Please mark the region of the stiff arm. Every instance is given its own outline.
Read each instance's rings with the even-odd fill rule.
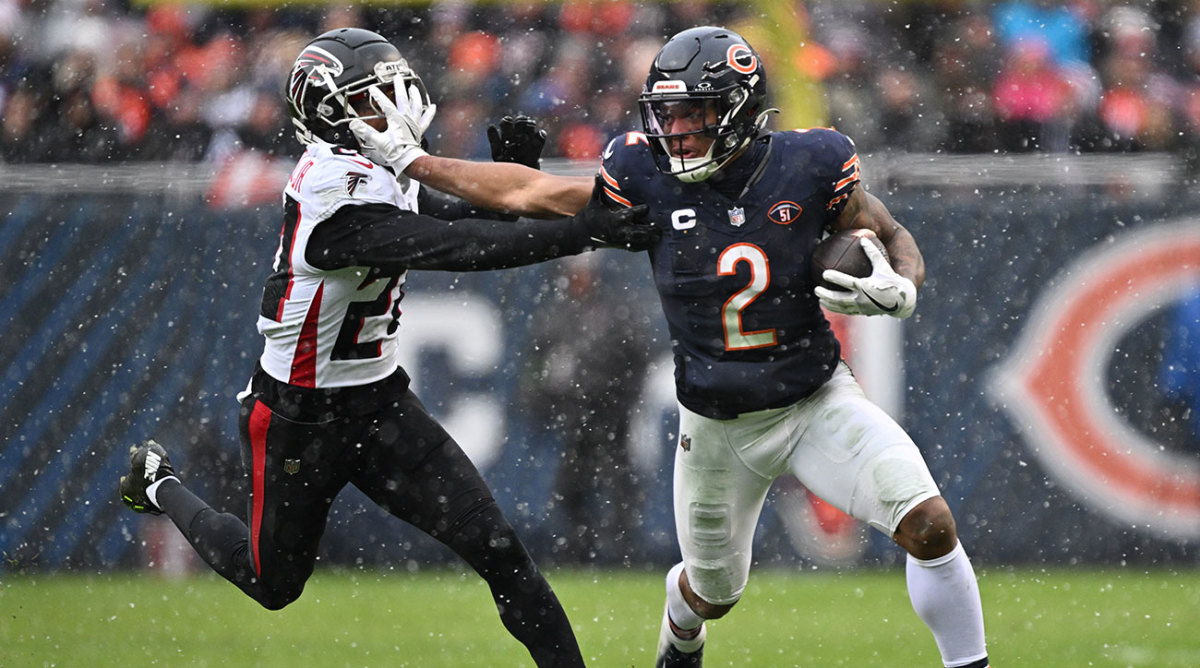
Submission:
[[[594,182],[592,177],[558,176],[513,163],[496,163],[478,162],[428,155],[423,155],[415,160],[405,169],[404,174],[428,187],[456,196],[474,205],[506,213],[539,218],[570,216],[582,210],[590,197]]]

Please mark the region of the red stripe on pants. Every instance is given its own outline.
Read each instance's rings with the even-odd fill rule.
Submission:
[[[262,524],[265,495],[265,457],[267,433],[272,413],[263,403],[256,403],[250,416],[248,428],[252,454],[251,469],[252,486],[251,537],[251,547],[256,575],[261,577],[261,565],[259,549],[259,540]]]

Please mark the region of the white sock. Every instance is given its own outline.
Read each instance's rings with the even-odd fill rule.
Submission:
[[[705,621],[694,612],[684,599],[679,583],[680,576],[684,570],[684,564],[680,562],[670,569],[666,578],[667,608],[671,620],[680,630],[694,630]]]
[[[694,638],[685,640],[676,635],[672,629],[668,610],[664,609],[663,617],[660,630],[660,636],[658,646],[658,655],[663,656],[669,645],[673,645],[680,651],[686,653],[693,653],[699,650],[705,643],[707,630],[704,624],[700,626],[698,635]]]
[[[674,645],[678,650],[687,653],[694,653],[704,645],[706,634],[702,619],[684,601],[678,583],[679,575],[684,570],[681,562],[670,570],[667,577],[667,602],[664,609],[658,646],[658,656],[663,656],[670,645]],[[679,628],[687,630],[699,627],[699,632],[694,638],[686,639],[680,638],[671,627],[673,622]]]
[[[165,482],[169,480],[173,480],[176,482],[181,482],[177,477],[172,475],[156,481],[147,487],[146,494],[150,501],[157,509],[162,510],[161,506],[157,500],[157,492],[160,486]]]
[[[945,666],[961,666],[987,657],[981,601],[976,578],[969,559],[960,543],[948,554],[932,560],[919,560],[908,554],[906,569],[907,585],[911,603],[917,614],[933,633]]]

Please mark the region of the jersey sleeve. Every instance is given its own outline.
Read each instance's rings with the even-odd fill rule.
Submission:
[[[355,152],[329,145],[312,146],[290,178],[285,194],[299,202],[306,212],[306,216],[316,220],[323,220],[344,206],[394,203],[396,194],[395,177],[390,171]]]
[[[812,140],[816,141],[819,170],[829,189],[829,195],[826,207],[828,219],[836,218],[844,209],[851,195],[858,186],[861,179],[859,158],[853,141],[847,136],[831,129],[816,129],[808,131]]]
[[[603,182],[603,190],[606,201],[617,206],[631,207],[644,202],[639,186],[639,174],[647,168],[654,169],[654,158],[650,151],[647,137],[642,132],[628,132],[612,139],[603,152],[599,174]]]
[[[417,195],[418,211],[442,220],[454,220],[464,218],[474,218],[492,220],[513,221],[517,220],[518,216],[494,211],[484,208],[475,206],[462,199],[428,187],[422,184]]]
[[[475,271],[523,266],[581,252],[591,246],[590,234],[573,218],[544,221],[523,219],[510,222],[466,218],[453,221],[445,221],[426,215],[403,211],[391,204],[361,204],[339,207],[329,218],[317,224],[308,243],[305,260],[313,266],[327,271],[354,266],[370,267],[386,273],[396,273],[410,269],[424,269],[458,271]]]

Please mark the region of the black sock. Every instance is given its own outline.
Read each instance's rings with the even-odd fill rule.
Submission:
[[[511,635],[525,645],[537,666],[546,667],[582,668],[583,662],[578,644],[566,614],[555,594],[494,502],[463,525],[446,544],[462,557],[485,579],[491,591],[504,625]]]
[[[215,571],[265,607],[278,610],[299,595],[298,589],[294,594],[277,592],[266,588],[264,582],[256,576],[249,555],[249,529],[236,515],[218,512],[184,486],[170,482],[162,484],[157,493],[158,503],[203,560]]]

